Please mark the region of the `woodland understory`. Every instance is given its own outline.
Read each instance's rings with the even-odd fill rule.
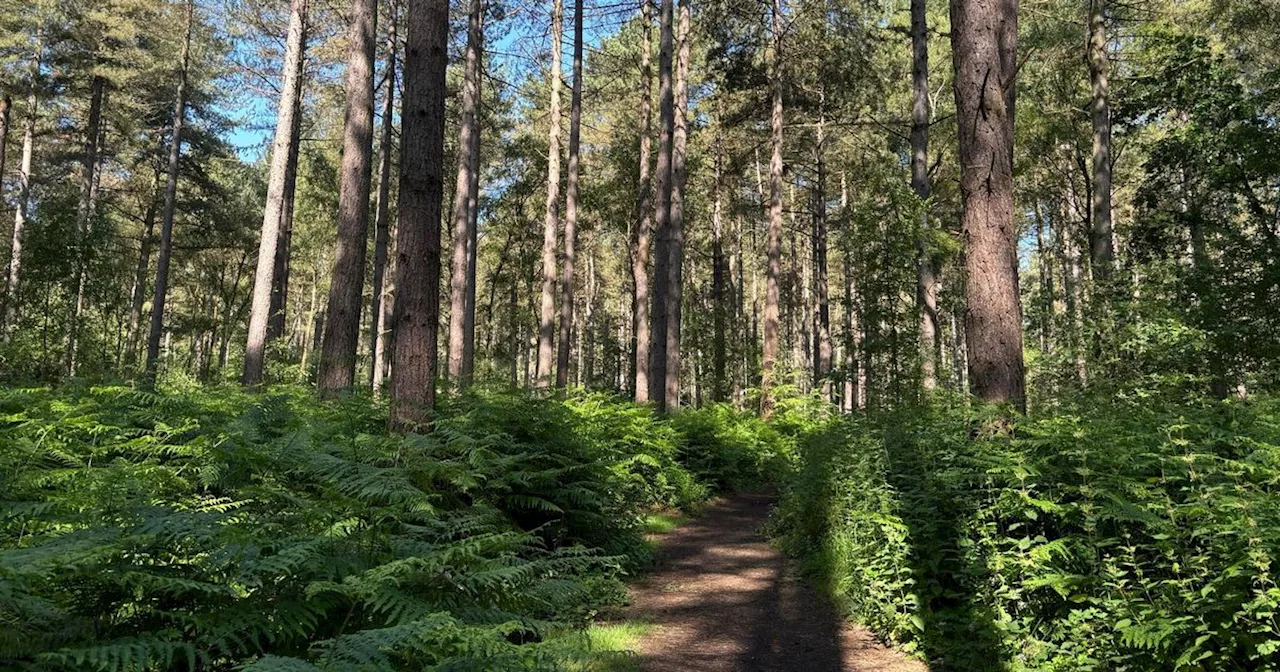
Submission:
[[[713,497],[742,490],[777,493],[768,533],[842,613],[936,670],[1280,670],[1280,128],[1280,3],[1258,0],[546,0],[0,0],[0,209],[5,283],[0,310],[0,670],[635,670],[629,643],[603,641],[598,618],[615,613],[656,552],[646,533],[667,514],[695,515]]]

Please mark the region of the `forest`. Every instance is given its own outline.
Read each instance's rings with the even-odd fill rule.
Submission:
[[[0,672],[543,670],[602,672],[685,670],[1280,671],[1280,0],[518,0],[0,0],[0,595]],[[687,618],[711,628],[687,644]]]

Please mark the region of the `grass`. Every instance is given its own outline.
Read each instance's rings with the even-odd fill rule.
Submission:
[[[587,629],[586,634],[592,651],[601,653],[616,652],[619,656],[606,658],[599,664],[591,668],[592,672],[636,672],[639,668],[639,660],[634,654],[639,645],[640,639],[650,633],[655,626],[650,623],[629,620],[593,624]]]
[[[643,524],[643,530],[646,535],[665,535],[689,521],[689,517],[678,513],[668,512],[653,512],[646,515]]]

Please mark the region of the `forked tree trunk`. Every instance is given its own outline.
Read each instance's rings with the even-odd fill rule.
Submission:
[[[552,49],[550,69],[551,93],[549,112],[549,141],[547,167],[547,196],[545,205],[542,252],[542,277],[535,384],[540,390],[550,386],[555,354],[555,326],[557,251],[557,239],[559,224],[560,150],[560,106],[563,5],[562,0],[554,0],[551,15],[551,33]]]
[[[181,52],[179,78],[175,99],[161,227],[147,351],[144,374],[145,385],[154,385],[158,369],[162,340],[166,340],[164,330],[164,310],[167,297],[169,268],[172,254],[172,243],[177,187],[180,171],[182,133],[185,117],[189,62],[195,10],[194,0],[188,0],[185,35]]]
[[[1111,124],[1109,102],[1109,60],[1107,52],[1106,13],[1107,0],[1090,0],[1088,61],[1091,81],[1091,106],[1093,133],[1092,162],[1093,171],[1090,238],[1091,270],[1095,283],[1104,283],[1110,279],[1114,260],[1112,215]]]
[[[408,0],[401,139],[402,149],[396,249],[396,295],[389,426],[395,432],[428,427],[434,406],[437,365],[444,148],[448,15],[448,0]]]
[[[452,218],[452,248],[448,356],[447,378],[458,388],[462,388],[467,346],[466,325],[468,320],[467,299],[470,289],[468,285],[471,253],[473,212],[477,206],[477,194],[472,192],[473,170],[478,164],[474,156],[479,150],[479,120],[477,111],[479,103],[482,0],[470,0],[463,86],[462,90],[456,177]]]
[[[1016,0],[952,0],[951,9],[956,101],[959,127],[963,227],[966,246],[966,327],[969,355],[970,382],[973,393],[987,401],[1009,403],[1022,412],[1026,405],[1015,223],[1013,215],[1013,157],[1017,13]]]
[[[139,254],[132,287],[129,320],[125,349],[125,363],[131,368],[136,365],[138,344],[143,305],[145,301],[147,280],[154,237],[155,222],[157,213],[159,181],[160,172],[157,168],[154,173],[146,208],[143,215],[143,231],[140,241]]]
[[[379,173],[375,212],[375,228],[372,313],[370,317],[371,333],[370,351],[373,359],[371,367],[371,389],[375,398],[379,397],[387,372],[391,294],[387,277],[391,233],[389,223],[389,206],[391,171],[391,160],[396,83],[398,0],[392,0],[387,41],[386,91],[383,98],[382,117],[379,145]]]
[[[917,245],[918,256],[917,299],[920,321],[921,386],[927,391],[935,389],[938,363],[940,356],[938,311],[937,304],[938,282],[929,244],[930,220],[926,203],[932,191],[928,171],[928,135],[930,112],[928,85],[928,39],[926,13],[926,0],[911,0],[912,69],[913,91],[911,139],[912,153],[912,189],[922,203],[921,207]]]
[[[667,296],[670,290],[668,267],[670,263],[672,197],[673,189],[673,160],[674,112],[674,0],[661,0],[659,7],[659,127],[656,163],[656,180],[655,239],[652,296],[650,307],[649,400],[660,409],[666,408],[667,326]]]
[[[4,320],[2,327],[3,341],[8,341],[15,326],[18,311],[23,239],[30,201],[36,123],[38,118],[38,99],[36,86],[41,66],[42,40],[37,40],[36,51],[32,61],[23,138],[20,171],[18,177],[19,186],[7,273]]]
[[[332,398],[353,387],[360,336],[360,322],[367,250],[369,201],[371,181],[377,0],[353,0],[351,6],[346,83],[346,103],[342,155],[339,175],[338,232],[327,309],[327,320],[321,354],[317,385],[322,398]]]
[[[289,21],[282,75],[281,93],[270,161],[267,197],[262,224],[251,304],[242,383],[249,387],[261,386],[264,370],[268,323],[270,319],[277,249],[286,203],[286,176],[294,125],[299,106],[295,104],[299,90],[308,0],[291,0]]]
[[[642,0],[642,37],[639,100],[640,132],[639,137],[639,175],[635,208],[632,225],[631,267],[633,284],[632,310],[633,370],[632,378],[634,401],[642,405],[649,400],[649,384],[648,379],[650,350],[649,277],[652,225],[652,183],[650,172],[652,97],[651,93],[652,79],[651,54],[653,0]]]
[[[98,190],[98,156],[102,137],[101,118],[105,92],[106,80],[100,75],[95,75],[92,80],[80,180],[80,196],[77,211],[76,233],[77,243],[77,256],[74,282],[75,290],[75,300],[69,331],[67,370],[68,376],[75,377],[77,373],[81,323],[91,250],[89,244]]]
[[[779,332],[779,283],[781,272],[781,241],[783,221],[782,202],[782,174],[783,170],[782,147],[783,113],[781,69],[782,65],[782,26],[783,0],[773,0],[772,17],[772,49],[770,69],[771,95],[771,155],[769,167],[769,212],[768,231],[765,249],[767,263],[764,317],[760,415],[767,419],[772,416],[774,379],[777,360]]]
[[[574,334],[574,288],[576,231],[578,211],[580,155],[580,136],[583,68],[583,0],[575,0],[571,102],[568,156],[568,170],[566,184],[566,207],[564,227],[564,245],[560,292],[560,317],[557,359],[556,387],[562,389],[568,385],[569,377],[571,347]]]

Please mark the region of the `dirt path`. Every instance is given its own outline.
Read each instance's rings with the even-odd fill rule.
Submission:
[[[650,672],[839,672],[926,672],[926,666],[878,643],[868,631],[843,621],[831,605],[789,570],[786,559],[758,533],[767,518],[772,498],[759,495],[740,495],[709,508],[705,515],[662,537],[660,566],[633,591],[629,617],[657,625],[640,641],[641,669]]]

